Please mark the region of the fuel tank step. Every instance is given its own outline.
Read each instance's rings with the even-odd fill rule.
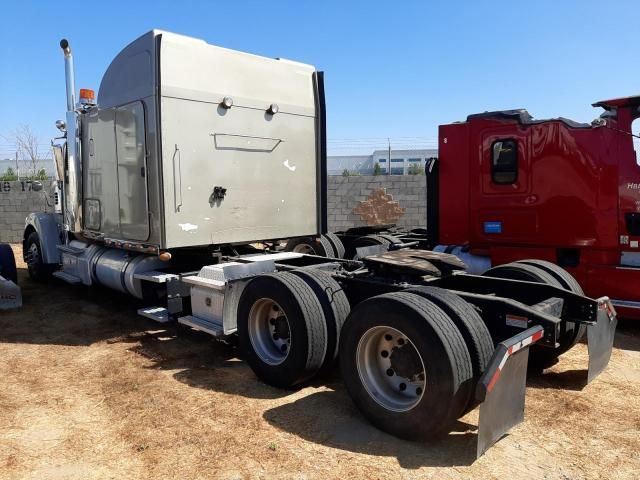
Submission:
[[[191,315],[187,315],[179,318],[178,321],[179,323],[190,327],[196,330],[204,332],[209,334],[215,337],[220,337],[224,335],[223,329],[222,325]]]
[[[148,318],[155,321],[159,323],[166,323],[170,321],[169,314],[167,309],[163,307],[145,307],[137,310],[138,315]]]

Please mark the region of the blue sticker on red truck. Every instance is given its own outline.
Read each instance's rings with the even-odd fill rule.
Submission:
[[[484,233],[493,234],[497,234],[502,233],[502,222],[496,221],[488,221],[484,222]]]

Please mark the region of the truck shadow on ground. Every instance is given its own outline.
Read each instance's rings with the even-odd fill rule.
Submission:
[[[587,377],[588,373],[587,369],[572,369],[560,372],[552,371],[547,371],[540,373],[529,374],[527,378],[527,387],[546,389],[550,388],[555,389],[577,391],[583,390],[587,384]]]
[[[305,440],[342,450],[376,456],[396,457],[403,468],[415,469],[425,466],[458,466],[471,465],[476,458],[477,435],[475,426],[459,421],[454,424],[452,432],[430,442],[415,442],[402,440],[375,429],[358,411],[345,391],[341,383],[333,391],[327,390],[316,392],[294,401],[271,409],[262,414],[269,423],[282,430],[297,435]]]
[[[360,414],[345,391],[338,370],[334,369],[304,386],[305,390],[285,390],[274,388],[259,381],[245,362],[241,360],[237,347],[232,343],[213,341],[206,335],[170,325],[166,330],[131,336],[136,343],[130,350],[151,359],[150,369],[177,370],[173,375],[175,379],[189,386],[228,394],[260,399],[285,399],[289,396],[296,399],[264,412],[263,418],[276,427],[312,442],[347,451],[372,455],[395,457],[404,468],[418,468],[424,466],[460,466],[472,464],[476,458],[477,430],[475,426],[459,421],[454,425],[451,433],[429,443],[404,441],[377,430]],[[306,389],[313,392],[298,398]]]
[[[640,321],[636,320],[620,320],[619,318],[616,335],[614,341],[614,348],[633,351],[640,352]]]
[[[259,382],[249,367],[240,357],[238,350],[233,341],[212,340],[208,335],[170,324],[165,329],[155,332],[148,332],[133,339],[137,343],[130,350],[151,360],[151,364],[146,368],[174,371],[173,377],[180,382],[192,387],[258,399],[277,399],[289,395],[291,391],[274,388]]]
[[[23,307],[19,309],[0,313],[0,341],[8,343],[53,344],[72,346],[86,346],[118,336],[133,334],[148,328],[144,319],[135,316],[137,305],[136,301],[116,292],[100,288],[77,286],[70,286],[53,278],[48,284],[41,284],[30,280],[25,270],[19,270],[19,283],[22,291]]]

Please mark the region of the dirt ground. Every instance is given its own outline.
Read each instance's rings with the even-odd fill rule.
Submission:
[[[20,311],[0,312],[0,479],[133,479],[276,478],[280,479],[421,478],[529,478],[560,479],[595,478],[640,479],[640,324],[620,322],[610,366],[595,382],[585,387],[586,346],[580,343],[553,368],[528,380],[525,420],[477,461],[475,457],[477,410],[461,420],[451,434],[435,443],[410,443],[393,438],[369,426],[352,404],[337,373],[297,392],[280,391],[259,382],[231,345],[197,333],[166,329],[136,315],[138,303],[110,291],[54,284],[45,286],[31,283],[22,264],[20,274],[25,306]]]

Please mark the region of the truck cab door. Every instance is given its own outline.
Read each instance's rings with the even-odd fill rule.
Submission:
[[[483,133],[481,147],[477,151],[480,156],[480,180],[481,185],[478,206],[478,213],[474,232],[482,239],[499,241],[512,240],[535,233],[536,227],[535,213],[523,207],[528,204],[530,181],[530,159],[527,136],[519,131],[513,125]]]
[[[115,133],[116,139],[119,219],[122,238],[141,241],[149,239],[149,220],[146,169],[145,120],[143,102],[135,102],[115,109]]]

